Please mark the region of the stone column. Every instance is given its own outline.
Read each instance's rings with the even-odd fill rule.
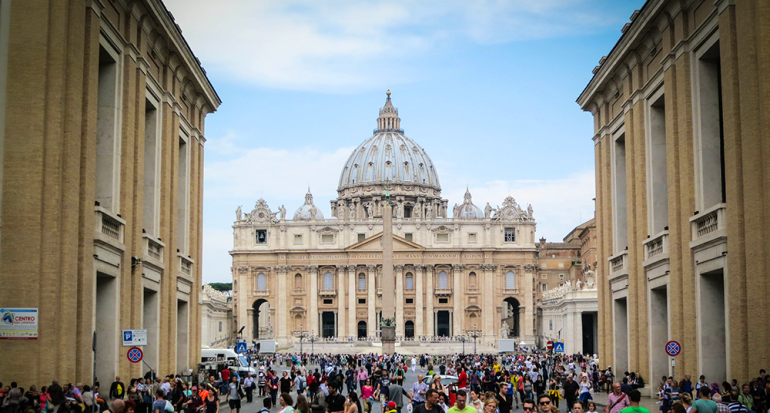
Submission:
[[[310,309],[308,319],[308,329],[312,330],[315,334],[320,336],[321,332],[318,325],[318,266],[314,265],[309,265],[305,268],[309,276],[310,289],[309,287]]]
[[[426,291],[426,312],[425,316],[427,322],[425,334],[431,336],[435,335],[434,323],[433,296],[433,281],[434,265],[430,264],[426,266],[426,282],[427,286]]]
[[[418,337],[425,334],[424,331],[423,285],[423,270],[424,266],[421,264],[414,264],[415,276],[414,280],[415,284],[415,336]]]
[[[284,294],[287,290],[287,280],[290,267],[283,265],[276,267],[276,274],[278,279],[277,294],[276,293],[277,301],[275,309],[277,317],[277,326],[273,326],[274,331],[276,332],[275,337],[285,339],[288,343],[288,337],[290,334],[288,331],[288,313],[289,309],[288,294]]]
[[[347,265],[348,277],[348,335],[357,336],[356,310],[357,274],[355,265]]]
[[[345,265],[336,265],[338,281],[337,301],[338,305],[337,320],[337,331],[338,337],[346,337],[346,319],[345,315],[346,311],[345,298]]]
[[[495,316],[494,289],[494,285],[495,271],[497,266],[493,264],[482,264],[482,269],[484,274],[483,289],[482,293],[483,301],[483,326],[478,326],[478,328],[483,330],[483,334],[485,338],[485,342],[494,338],[495,334],[494,322]]]
[[[535,318],[533,295],[530,293],[525,293],[524,298],[524,304],[525,308],[524,315],[524,322],[520,322],[520,328],[523,328],[523,334],[519,334],[525,336],[525,341],[534,343],[535,336],[534,319]],[[535,266],[531,264],[524,265],[524,287],[523,291],[530,292],[534,290],[533,281],[533,275],[535,272]]]
[[[252,329],[246,324],[250,321],[248,315],[248,309],[251,308],[251,304],[247,298],[248,287],[249,283],[248,282],[251,271],[249,266],[238,266],[237,285],[233,286],[238,290],[233,293],[236,294],[238,307],[237,311],[236,330],[240,329],[241,326],[246,326],[248,332]]]
[[[367,265],[367,293],[368,291],[367,300],[367,337],[373,337],[377,329],[376,322],[376,284],[375,280],[377,267],[374,265]]]
[[[462,282],[464,265],[460,264],[454,264],[452,267],[453,279],[452,290],[453,308],[453,335],[457,335],[462,332],[463,318],[463,311],[464,305],[463,301],[465,297],[463,293]]]
[[[396,279],[396,300],[395,304],[396,314],[396,336],[404,337],[405,330],[404,321],[404,291],[403,270],[404,266],[400,264],[394,266]],[[385,291],[383,291],[384,295]]]

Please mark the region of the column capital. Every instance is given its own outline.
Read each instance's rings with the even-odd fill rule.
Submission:
[[[492,271],[496,270],[497,266],[496,264],[484,263],[486,264],[481,264],[481,268],[484,270],[488,271]]]
[[[432,272],[434,269],[435,265],[433,264],[426,264],[425,267],[426,270]]]
[[[465,269],[465,265],[463,264],[452,264],[452,268],[456,271],[464,270]]]
[[[318,266],[316,265],[307,265],[306,267],[306,271],[312,274],[318,272]]]
[[[421,271],[423,270],[425,266],[422,264],[414,264],[413,267],[415,270],[416,271]]]
[[[347,265],[336,265],[336,268],[338,272],[340,272],[344,270],[345,270],[346,266]]]
[[[372,272],[376,271],[377,267],[376,265],[367,265],[366,267],[369,272]]]
[[[396,271],[403,271],[404,267],[404,265],[402,264],[397,264],[393,266]]]
[[[276,272],[280,274],[285,274],[289,272],[290,268],[288,265],[280,265],[276,267]]]
[[[353,271],[354,273],[357,269],[357,265],[347,265],[348,272],[349,271]]]

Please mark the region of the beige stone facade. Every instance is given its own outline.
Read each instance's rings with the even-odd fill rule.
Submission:
[[[201,294],[201,343],[203,347],[214,348],[222,348],[235,345],[236,330],[233,323],[232,298],[229,294],[215,290],[208,284],[204,284]]]
[[[94,365],[96,379],[108,384],[118,374],[125,378],[140,376],[146,367],[128,362],[121,340],[121,329],[147,329],[149,345],[144,348],[145,360],[161,374],[177,373],[193,366],[200,353],[201,227],[204,120],[221,102],[161,0],[0,1],[0,178],[2,185],[2,232],[0,238],[0,307],[30,307],[39,309],[39,338],[35,340],[1,340],[0,381],[44,385],[57,378],[61,383],[91,382]],[[94,332],[97,336],[95,352],[91,350]]]
[[[770,352],[766,344],[770,328],[752,308],[762,309],[768,306],[770,191],[770,151],[767,121],[770,98],[770,32],[762,29],[770,19],[770,9],[766,1],[679,1],[649,0],[640,11],[634,12],[617,44],[594,71],[594,76],[578,99],[580,106],[594,114],[597,208],[600,346],[601,362],[620,371],[636,371],[651,379],[669,374],[671,366],[663,348],[668,339],[681,342],[682,352],[676,359],[676,373],[704,374],[710,383],[734,378],[743,383],[770,363]]]
[[[424,149],[403,134],[397,112],[388,96],[373,135],[353,151],[341,174],[337,199],[331,201],[332,217],[327,219],[308,192],[304,204],[288,219],[283,205],[275,212],[261,198],[250,212],[237,211],[234,230],[233,268],[234,309],[236,328],[246,326],[244,337],[259,338],[272,337],[283,343],[296,341],[295,332],[306,330],[317,335],[345,340],[377,336],[383,294],[395,294],[396,312],[396,335],[400,337],[456,336],[473,329],[482,330],[485,341],[491,343],[501,336],[502,319],[510,313],[518,314],[516,325],[510,325],[508,334],[528,340],[535,338],[533,284],[536,273],[535,223],[531,206],[523,210],[512,197],[506,198],[501,206],[494,208],[488,204],[484,210],[474,205],[470,193],[450,211],[448,200],[442,198],[437,172]],[[383,201],[388,193],[391,197],[393,216],[395,292],[380,289],[383,258],[381,241]],[[269,325],[265,325],[264,313],[269,314]]]
[[[564,340],[566,354],[580,353],[589,354],[596,354],[598,350],[598,298],[595,272],[591,269],[596,267],[596,256],[595,252],[596,230],[595,218],[576,227],[565,236],[562,243],[549,243],[541,238],[538,248],[537,321],[538,340],[535,344],[543,348],[547,340]]]

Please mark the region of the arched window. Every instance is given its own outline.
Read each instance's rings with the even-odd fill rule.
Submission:
[[[439,273],[438,280],[438,289],[448,289],[448,276],[446,272],[442,271]]]
[[[477,276],[475,272],[470,272],[468,278],[469,276],[468,284],[470,289],[471,288],[477,288]]]
[[[257,290],[260,291],[266,291],[267,289],[267,279],[265,274],[260,272],[257,276]]]
[[[509,270],[506,274],[505,287],[507,289],[514,289],[516,288],[515,283],[515,276],[514,272],[510,271]]]
[[[410,290],[414,289],[414,279],[411,273],[407,273],[406,277],[405,278],[405,288],[406,290]]]
[[[358,275],[358,290],[366,290],[366,275],[362,273]]]
[[[332,290],[334,289],[333,284],[333,276],[331,272],[327,272],[324,274],[323,281],[323,289],[326,290]]]
[[[302,282],[302,275],[298,273],[299,274],[295,274],[294,281],[294,288],[297,290],[302,290],[303,285]]]

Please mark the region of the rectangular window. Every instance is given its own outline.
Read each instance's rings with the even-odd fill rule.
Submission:
[[[664,230],[668,223],[667,169],[665,111],[665,102],[662,87],[659,92],[655,93],[649,101],[649,107],[647,111],[649,125],[647,129],[647,144],[648,158],[647,165],[649,208],[650,220],[649,224],[651,234],[656,234]]]
[[[507,242],[515,242],[515,228],[505,228],[505,237],[504,241]]]
[[[223,322],[219,321],[219,332],[223,331],[222,330],[222,323]]]
[[[696,107],[697,118],[696,123],[698,130],[695,135],[696,175],[697,184],[696,189],[696,209],[703,211],[726,201],[725,185],[724,142],[721,83],[720,49],[719,38],[712,37],[707,43],[696,51],[697,61],[697,75],[696,79],[697,101],[692,102]]]
[[[159,235],[158,229],[159,219],[159,203],[160,187],[159,182],[160,146],[158,140],[159,135],[158,130],[158,103],[154,100],[146,99],[145,106],[144,154],[144,172],[143,195],[143,228],[148,235],[156,237]]]
[[[366,235],[362,233],[358,233],[357,236],[358,242],[364,241],[366,239]]]
[[[439,298],[439,304],[446,304],[448,303],[448,299],[446,298]]]
[[[119,213],[120,153],[119,135],[120,129],[119,69],[118,61],[119,55],[115,52],[107,49],[100,45],[99,52],[99,66],[97,92],[97,123],[95,177],[95,197],[100,206],[115,213]]]
[[[189,183],[190,179],[189,174],[189,163],[190,159],[189,148],[184,133],[180,133],[179,142],[178,175],[177,222],[178,249],[182,255],[187,255],[189,226],[189,213],[188,209],[189,199]]]
[[[332,234],[322,234],[321,237],[321,242],[324,244],[330,244],[334,243],[334,235]]]
[[[409,298],[407,298],[406,301],[407,304],[413,304],[414,300],[415,299]]]
[[[302,245],[302,234],[295,234],[294,237],[294,245]]]
[[[564,268],[564,263],[559,263],[558,267],[560,268]]]
[[[413,280],[414,280],[412,276],[406,276],[405,281],[405,289],[408,290],[412,290],[413,288]]]
[[[553,330],[553,320],[549,320],[549,330]]]
[[[613,227],[615,231],[614,242],[615,240],[614,250],[615,254],[619,253],[624,250],[628,244],[627,237],[627,211],[626,188],[626,162],[625,135],[623,132],[615,141],[613,156],[613,185],[614,189],[613,210]]]
[[[267,230],[256,230],[256,243],[259,244],[266,244],[267,242]]]
[[[358,280],[358,289],[361,290],[366,290],[366,276],[362,274],[360,274]]]
[[[358,299],[358,304],[366,304],[366,300],[365,298],[362,298]]]
[[[449,242],[449,235],[447,234],[436,234],[436,241],[439,243],[444,243]]]
[[[546,263],[542,263],[541,266],[541,268],[547,268],[547,267]]]
[[[413,234],[411,233],[405,233],[404,238],[408,241],[413,242]]]
[[[547,284],[542,284],[542,291],[547,291]]]
[[[468,242],[471,243],[476,243],[477,237],[476,233],[469,233],[468,236]]]
[[[323,302],[323,304],[333,304],[333,299],[324,299]]]

